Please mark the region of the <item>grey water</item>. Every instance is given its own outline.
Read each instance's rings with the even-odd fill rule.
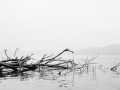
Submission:
[[[1,89],[4,90],[12,89],[13,90],[22,90],[19,88],[24,87],[26,89],[32,90],[32,89],[36,90],[40,89],[49,90],[61,90],[59,89],[66,90],[99,90],[119,90],[120,88],[119,84],[120,82],[120,74],[117,74],[111,71],[110,68],[120,63],[120,56],[108,55],[98,55],[98,57],[94,60],[90,62],[92,62],[96,63],[96,69],[95,78],[91,76],[91,74],[78,74],[74,76],[74,83],[72,80],[73,75],[69,75],[67,76],[61,77],[55,80],[44,80],[40,78],[38,78],[36,79],[35,77],[27,80],[28,81],[20,81],[18,78],[16,81],[16,79],[12,77],[12,80],[11,78],[5,79],[0,79]],[[92,59],[92,57],[91,55],[61,55],[60,57],[64,60],[74,59],[75,62],[78,63],[78,59],[79,60],[81,64],[85,62],[81,61],[87,59]],[[41,59],[43,55],[35,54],[37,55],[33,55],[33,58],[36,60],[31,60],[30,63],[35,62],[36,62]],[[3,58],[3,60],[7,59],[5,55],[3,54],[1,54],[0,57],[1,61]],[[97,68],[101,65],[105,67],[103,68],[108,70],[104,71],[106,70],[100,70]],[[17,55],[20,57],[23,55],[21,54]],[[9,83],[12,82],[14,83],[14,85]],[[14,58],[12,55],[10,56]],[[94,57],[97,55],[92,56]],[[120,68],[119,71],[117,72],[120,72]],[[26,56],[25,54],[24,56]]]

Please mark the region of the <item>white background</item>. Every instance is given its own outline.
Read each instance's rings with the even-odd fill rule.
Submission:
[[[0,50],[3,49],[14,49],[17,47],[19,47],[26,51],[35,50],[54,49],[59,49],[57,50],[65,49],[67,46],[71,49],[80,49],[84,47],[94,46],[99,47],[105,46],[111,44],[120,44],[120,0],[0,0]]]

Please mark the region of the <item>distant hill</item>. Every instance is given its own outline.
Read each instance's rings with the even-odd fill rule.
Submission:
[[[113,44],[103,47],[88,47],[78,50],[73,50],[75,55],[95,55],[99,52],[100,55],[120,55],[120,44]],[[59,54],[62,50],[55,50],[51,49],[53,50],[45,50],[31,51],[21,51],[23,50],[18,51],[18,54],[24,54],[22,55],[26,54],[29,55],[33,53],[34,54],[39,54],[44,55],[45,54],[49,55],[54,54],[55,55]],[[15,50],[9,50],[8,49],[7,54],[11,54],[10,55],[15,53]],[[74,55],[70,52],[66,52],[62,55]],[[5,54],[4,50],[0,50],[0,54]]]
[[[93,55],[98,53],[98,51],[100,55],[120,55],[120,44],[113,44],[103,47],[92,47],[82,48],[84,49],[73,51],[76,53],[74,54],[85,55]]]

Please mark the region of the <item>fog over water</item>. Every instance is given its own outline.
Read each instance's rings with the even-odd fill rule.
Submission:
[[[5,68],[10,66],[9,64],[1,62],[0,66],[1,65],[5,65],[6,67],[2,66],[0,68],[1,71],[4,67],[5,72],[1,72],[0,83],[0,90],[40,90],[38,89],[45,90],[104,90],[120,90],[120,69],[119,65],[120,61],[120,52],[119,54],[120,48],[119,49],[120,41],[120,0],[0,0],[0,60],[6,60],[7,58],[4,51],[6,49],[8,50],[7,53],[9,57],[14,58],[14,53],[16,48],[20,48],[16,56],[18,55],[18,58],[25,57],[28,55],[35,54],[32,56],[35,60],[28,62],[30,64],[35,63],[42,58],[44,54],[51,55],[55,56],[63,50],[67,48],[78,53],[73,54],[69,54],[69,52],[60,56],[64,60],[74,60],[74,62],[83,64],[85,63],[81,60],[90,59],[92,59],[92,54],[94,58],[98,52],[100,52],[97,58],[91,62],[89,69],[89,73],[84,69],[84,65],[83,66],[79,66],[80,70],[82,67],[84,71],[74,71],[76,70],[73,66],[73,71],[68,74],[69,70],[61,70],[45,71],[49,67],[42,69],[42,72],[34,71],[29,71],[21,74],[21,72],[18,73],[21,75],[17,76],[8,75],[7,77],[3,77],[2,74],[6,76],[7,72],[12,75],[11,71],[10,71]],[[118,65],[117,69],[113,68],[117,71],[110,71],[113,66]],[[111,46],[107,48],[105,47],[114,44],[119,45],[111,48]],[[20,67],[18,71],[20,71],[21,67],[20,63],[15,61],[15,62],[20,65],[16,68]],[[87,55],[82,55],[83,51]],[[86,47],[91,47],[87,50]],[[77,51],[82,49],[82,51]],[[15,63],[11,63],[11,64],[15,64]],[[41,74],[45,74],[42,76]]]
[[[93,62],[98,63],[95,65],[96,69],[96,73],[80,74],[76,71],[74,77],[74,83],[73,80],[73,74],[72,74],[65,76],[64,75],[56,79],[57,80],[51,79],[45,80],[39,77],[39,73],[34,73],[37,75],[21,81],[20,77],[14,78],[16,77],[10,77],[2,78],[1,76],[0,81],[1,86],[0,88],[3,90],[9,90],[7,89],[17,90],[15,89],[19,90],[23,89],[23,90],[27,89],[32,90],[34,89],[35,90],[41,89],[46,90],[65,90],[81,90],[79,89],[86,90],[119,90],[120,88],[119,84],[120,82],[120,74],[118,74],[111,71],[110,70],[111,67],[119,63],[120,57],[120,56],[110,56],[100,55],[102,56],[98,56]],[[80,62],[82,63],[81,59],[86,59],[87,57],[88,56],[89,59],[91,59],[91,56],[89,55],[73,55],[64,55],[60,57],[62,57],[66,59],[70,59],[74,57],[74,60],[77,61],[79,57]],[[38,56],[36,55],[35,57],[36,59],[41,56]],[[61,73],[63,74],[66,72],[64,71]],[[101,69],[100,66],[100,65],[102,65]],[[56,73],[55,75],[57,75],[57,70]],[[51,78],[52,78],[52,76],[48,77]],[[120,68],[118,69],[120,70]],[[120,71],[118,72],[120,73]],[[33,72],[32,74],[34,74]]]
[[[1,0],[0,3],[0,41],[1,45],[0,46],[0,50],[7,49],[14,49],[17,47],[24,51],[39,50],[52,49],[56,49],[61,50],[67,47],[71,48],[72,49],[80,49],[84,47],[89,47],[93,46],[98,47],[102,47],[111,44],[120,44],[120,39],[119,41],[120,35],[119,36],[120,30],[120,11],[120,1],[118,0],[102,0],[98,1],[94,0],[91,1],[87,0],[81,1],[83,0],[62,0],[58,1],[54,0],[49,1],[49,0],[19,0]]]

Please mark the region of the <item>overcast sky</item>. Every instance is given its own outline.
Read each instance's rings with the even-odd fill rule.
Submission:
[[[28,50],[26,51],[35,50],[54,49],[59,49],[57,50],[65,49],[67,46],[71,49],[80,49],[84,47],[89,47],[93,46],[100,47],[105,46],[111,44],[120,44],[120,0],[0,0],[0,49],[16,49],[14,48],[19,47],[23,50]]]

